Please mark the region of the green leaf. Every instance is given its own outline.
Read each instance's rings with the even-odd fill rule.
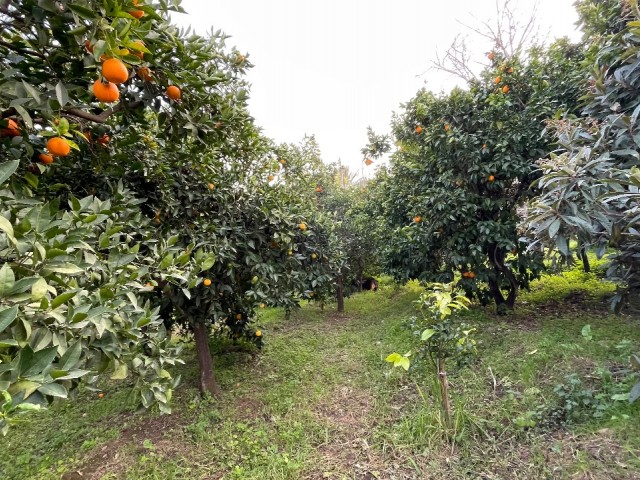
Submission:
[[[80,17],[89,20],[93,20],[98,18],[96,12],[81,5],[69,3],[67,6],[71,11],[75,13]]]
[[[17,305],[0,310],[0,334],[13,322],[17,315],[18,309]]]
[[[591,328],[589,324],[588,324],[582,327],[581,334],[585,340],[590,341],[591,341],[593,337],[591,333]]]
[[[15,283],[15,278],[14,274],[12,270],[6,262],[0,269],[0,297],[4,297],[13,287]]]
[[[394,364],[394,367],[401,367],[406,371],[410,368],[410,360],[405,356],[401,355],[397,353],[391,353],[386,359],[386,361]]]
[[[45,349],[34,352],[30,362],[22,367],[27,369],[20,372],[21,376],[26,377],[40,374],[44,370],[49,366],[50,366],[57,355],[57,346],[53,346]],[[25,347],[22,352],[27,348]]]
[[[66,88],[62,82],[60,80],[56,86],[55,91],[56,89],[56,96],[60,105],[60,107],[64,107],[69,101],[68,93]],[[67,123],[67,132],[68,130],[68,121]]]
[[[7,219],[4,216],[0,215],[0,230],[4,231],[5,233],[11,237],[14,237],[14,231],[11,222]]]
[[[58,363],[58,369],[68,371],[73,369],[77,364],[80,358],[82,351],[82,342],[78,339],[72,346],[67,349],[62,357]]]
[[[201,271],[205,271],[210,269],[214,265],[216,258],[214,254],[208,254],[203,261],[201,267]]]
[[[61,398],[67,398],[67,392],[66,388],[62,385],[57,383],[48,383],[40,386],[37,390],[44,395],[56,397]]]
[[[421,335],[421,339],[422,341],[426,341],[430,339],[436,332],[435,330],[431,329],[427,329],[423,331]]]
[[[19,165],[19,160],[14,160],[6,162],[0,164],[0,184],[4,183],[17,169]]]
[[[38,301],[45,297],[48,290],[48,284],[44,278],[40,278],[32,285],[32,296],[33,300]]]
[[[121,380],[126,379],[126,378],[128,374],[128,368],[126,364],[122,363],[120,363],[116,368],[110,378],[114,380]]]
[[[62,294],[59,295],[52,300],[51,304],[51,308],[54,309],[61,305],[65,303],[72,298],[79,292],[75,291],[72,291],[74,292],[66,292]]]

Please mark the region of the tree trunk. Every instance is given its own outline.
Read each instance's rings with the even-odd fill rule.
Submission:
[[[494,280],[490,279],[489,284],[490,290],[495,299],[498,314],[502,314],[506,313],[505,308],[510,310],[514,309],[518,291],[518,282],[513,272],[504,263],[506,251],[495,246],[489,249],[488,254],[490,263],[493,265],[496,276]],[[500,275],[504,275],[509,283],[508,297],[505,300],[500,288]]]
[[[580,247],[579,254],[580,258],[582,261],[583,265],[583,269],[585,273],[589,273],[590,271],[590,263],[587,255],[586,248],[583,243]]]
[[[290,307],[286,307],[285,310],[285,321],[289,321],[291,317],[291,309]]]
[[[337,310],[339,312],[344,312],[344,302],[343,279],[343,275],[339,275],[336,282]]]
[[[443,412],[445,416],[445,421],[448,428],[451,428],[451,407],[449,399],[449,387],[447,375],[445,369],[445,358],[438,358],[438,374],[441,393],[441,401]]]
[[[215,397],[220,396],[220,390],[215,379],[212,358],[209,347],[209,338],[207,326],[201,322],[197,322],[193,328],[196,347],[196,351],[200,369],[199,388],[202,395],[209,393]]]

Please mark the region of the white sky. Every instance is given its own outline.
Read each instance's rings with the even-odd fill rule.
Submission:
[[[355,170],[362,167],[361,149],[366,143],[366,128],[369,124],[379,133],[388,132],[392,113],[424,86],[434,91],[449,90],[457,81],[442,72],[427,71],[437,52],[442,53],[457,34],[467,31],[459,22],[476,25],[495,16],[495,0],[441,1],[437,0],[184,0],[182,5],[190,15],[175,15],[174,20],[183,26],[193,25],[197,33],[206,34],[212,27],[231,35],[228,44],[248,53],[249,59],[255,66],[247,73],[251,86],[250,111],[265,134],[279,142],[299,142],[305,134],[315,134],[326,162],[340,160]],[[567,35],[574,39],[581,37],[574,27],[577,15],[572,5],[574,0],[538,0],[538,23],[543,34],[553,38]],[[484,62],[489,46],[476,39],[472,45],[478,61]],[[520,0],[518,10],[524,15],[530,14],[533,0]]]

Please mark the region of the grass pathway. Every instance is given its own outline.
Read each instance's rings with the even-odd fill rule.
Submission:
[[[0,439],[0,479],[246,479],[253,480],[356,479],[360,480],[569,478],[588,479],[640,479],[640,408],[621,405],[602,418],[542,430],[517,427],[517,420],[554,402],[553,389],[568,373],[578,372],[585,381],[597,386],[599,369],[617,355],[621,342],[631,349],[640,347],[639,318],[609,316],[601,299],[607,292],[594,277],[574,277],[549,277],[522,298],[522,308],[514,318],[495,318],[489,310],[473,309],[467,318],[479,327],[480,354],[476,363],[451,375],[455,402],[471,421],[463,423],[454,447],[440,440],[436,411],[428,393],[428,372],[418,372],[412,379],[395,371],[391,376],[383,359],[392,351],[405,351],[412,342],[403,322],[414,313],[412,303],[419,293],[415,287],[384,286],[380,292],[358,294],[347,300],[345,315],[308,306],[293,314],[291,321],[285,323],[281,310],[267,310],[260,323],[268,344],[260,356],[231,350],[221,344],[214,345],[214,362],[224,395],[220,401],[198,398],[196,360],[187,354],[188,365],[182,369],[183,383],[173,400],[174,414],[166,417],[151,413],[133,415],[127,408],[127,386],[111,386],[102,400],[86,391],[75,401],[57,404],[42,414],[26,418],[18,435]],[[595,340],[586,344],[579,334],[583,324],[590,322]],[[422,399],[414,381],[421,382]]]

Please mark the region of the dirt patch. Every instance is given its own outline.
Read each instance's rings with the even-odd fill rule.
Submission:
[[[312,470],[305,472],[303,479],[355,478],[359,480],[390,479],[402,480],[415,478],[415,472],[410,472],[395,458],[387,457],[373,444],[372,433],[376,423],[371,414],[374,399],[370,393],[348,386],[342,386],[333,391],[332,395],[313,409],[313,413],[327,428],[327,441],[317,446],[319,460]]]
[[[68,472],[63,475],[63,480],[69,480],[80,478],[87,480],[98,479],[107,474],[117,474],[124,471],[137,454],[145,450],[143,443],[146,439],[153,445],[153,449],[156,454],[165,456],[169,455],[174,456],[184,453],[183,442],[175,441],[175,436],[181,435],[184,420],[179,414],[165,415],[154,417],[144,415],[137,418],[132,413],[114,418],[114,423],[131,424],[122,429],[119,437],[100,446],[89,452],[78,469],[73,472]]]

